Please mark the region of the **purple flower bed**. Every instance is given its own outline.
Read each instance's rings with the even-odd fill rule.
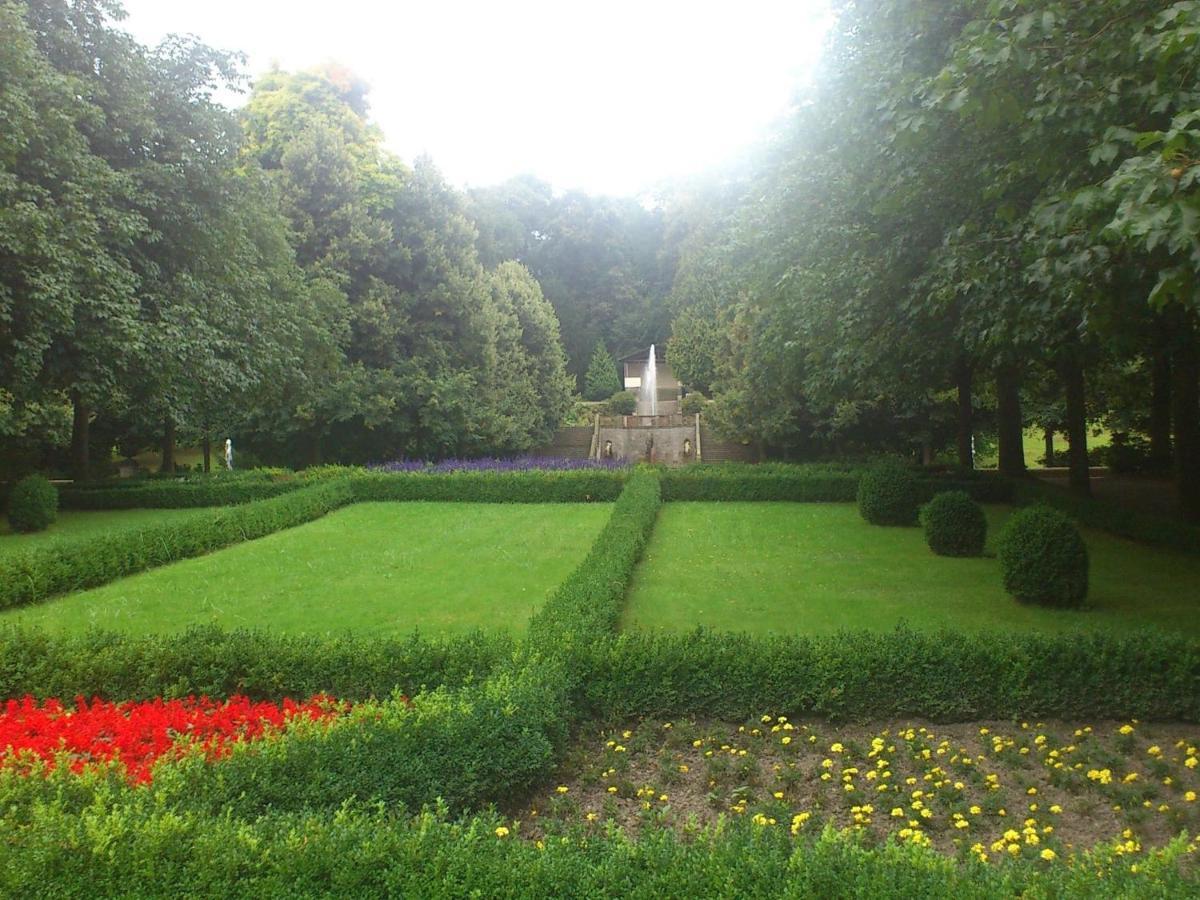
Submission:
[[[372,464],[367,467],[373,471],[396,473],[416,473],[439,474],[454,472],[572,471],[579,470],[612,470],[627,467],[627,461],[524,456],[512,458],[447,459],[436,463],[418,460],[399,460],[383,463]]]

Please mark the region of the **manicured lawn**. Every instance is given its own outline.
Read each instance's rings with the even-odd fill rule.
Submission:
[[[211,510],[192,509],[147,509],[100,511],[60,511],[57,522],[45,531],[28,534],[16,534],[11,531],[6,518],[0,517],[0,555],[61,540],[92,536],[116,530],[153,524],[171,522],[199,515],[211,514]]]
[[[367,631],[374,633],[450,633],[482,628],[523,632],[530,615],[583,558],[611,512],[610,504],[369,503],[352,506],[305,525],[195,559],[183,561],[88,591],[0,615],[0,621],[76,631],[97,626],[137,633],[174,631],[197,623],[215,623],[227,627],[261,627],[296,633]]]
[[[995,558],[954,559],[935,556],[926,548],[920,528],[885,528],[866,525],[853,504],[736,503],[671,503],[664,506],[652,538],[632,584],[624,618],[624,626],[691,630],[698,626],[756,633],[827,633],[845,629],[889,630],[902,621],[914,628],[1061,630],[1084,628],[1123,628],[1151,624],[1200,635],[1200,558],[1140,545],[1098,532],[1084,532],[1091,554],[1090,609],[1075,612],[1020,605],[1005,594]],[[1010,511],[1002,506],[988,509],[992,536]]]

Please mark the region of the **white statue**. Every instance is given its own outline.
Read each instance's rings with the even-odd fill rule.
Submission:
[[[229,471],[233,469],[233,454],[232,439],[226,438],[225,445],[224,458],[226,467]]]

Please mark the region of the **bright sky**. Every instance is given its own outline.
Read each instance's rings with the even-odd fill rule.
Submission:
[[[251,76],[277,63],[284,69],[302,69],[327,61],[339,61],[371,84],[371,115],[384,131],[389,148],[408,160],[427,152],[451,181],[461,186],[492,184],[517,174],[532,173],[560,189],[581,188],[592,193],[637,194],[674,177],[694,174],[730,158],[753,143],[786,109],[817,60],[829,16],[826,0],[692,0],[608,0],[604,2],[513,0],[506,2],[431,0],[124,0],[129,16],[122,25],[145,43],[154,44],[168,33],[192,33],[215,47],[246,52]]]

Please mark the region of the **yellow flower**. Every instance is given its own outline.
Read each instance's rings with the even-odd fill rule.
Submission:
[[[610,786],[606,789],[608,793],[613,794],[617,793],[618,789],[617,786]]]
[[[781,744],[786,745],[790,744],[793,739],[789,736],[784,736],[781,740]]]
[[[1048,861],[1053,861],[1056,857],[1056,852],[1049,848],[1046,848],[1041,851],[1040,856],[1043,860]]]
[[[1120,734],[1124,735],[1128,735],[1132,733],[1134,729],[1131,725],[1125,724],[1118,729]]]
[[[504,826],[500,826],[495,829],[495,833],[498,838],[503,838],[509,835],[510,832],[508,828]]]
[[[1037,794],[1037,787],[1031,787],[1026,791],[1027,795],[1032,796]]]
[[[1188,790],[1184,795],[1185,801],[1190,802],[1195,802],[1197,796],[1195,791]]]
[[[566,785],[559,785],[556,789],[557,793],[564,794],[568,793],[569,789]]]
[[[784,793],[780,791],[775,791],[773,795],[775,799],[783,799]]]
[[[595,812],[588,812],[585,819],[589,822],[594,822],[598,817]]]

